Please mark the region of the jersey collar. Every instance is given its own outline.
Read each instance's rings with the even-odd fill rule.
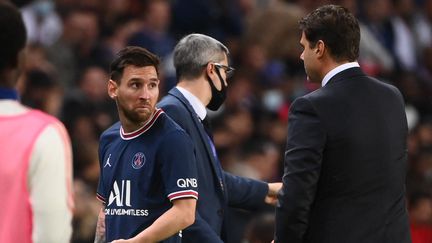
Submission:
[[[146,132],[148,130],[149,130],[156,121],[159,116],[163,113],[164,113],[162,109],[158,108],[157,108],[148,121],[140,128],[132,132],[128,133],[125,132],[122,126],[120,128],[120,135],[123,140],[130,140],[135,138]]]

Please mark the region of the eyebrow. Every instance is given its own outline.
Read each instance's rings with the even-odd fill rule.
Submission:
[[[148,80],[151,82],[158,82],[158,83],[161,81],[157,78],[152,78]]]
[[[142,80],[142,82],[147,81],[145,79],[136,77],[135,78],[131,78],[128,82],[139,81],[141,82]],[[148,80],[148,81],[153,82],[159,82],[161,81],[157,78],[151,78],[149,79]]]

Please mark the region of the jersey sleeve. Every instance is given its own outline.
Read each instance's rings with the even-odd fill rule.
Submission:
[[[99,180],[96,194],[96,198],[104,204],[106,203],[106,196],[104,184],[104,177],[103,173],[104,159],[106,160],[109,158],[105,158],[105,149],[103,135],[100,140],[100,142],[98,154],[99,159],[100,171]]]
[[[170,201],[171,201],[181,198],[193,198],[198,199],[198,185],[196,161],[192,142],[187,134],[180,130],[167,134],[159,147],[158,159],[161,164],[161,173],[166,195]]]

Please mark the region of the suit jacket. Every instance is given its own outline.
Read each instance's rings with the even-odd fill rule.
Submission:
[[[226,232],[223,228],[223,222],[224,214],[227,206],[237,207],[247,209],[254,209],[260,207],[264,204],[264,199],[268,192],[268,187],[266,183],[250,179],[235,176],[224,171],[223,170],[218,160],[213,154],[209,138],[197,115],[190,104],[177,88],[173,88],[169,92],[158,104],[157,106],[162,109],[189,134],[195,146],[198,174],[198,190],[199,196],[195,223],[183,231],[182,243],[189,242],[223,242],[221,236]]]
[[[407,126],[403,99],[400,93],[395,87],[366,76],[359,68],[350,68],[335,75],[325,86],[294,101],[290,109],[283,181],[283,187],[278,196],[279,202],[276,208],[276,225],[275,242],[282,243],[405,243],[411,242],[405,200],[405,185],[407,153]]]

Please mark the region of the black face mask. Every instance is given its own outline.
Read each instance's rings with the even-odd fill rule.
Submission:
[[[218,110],[219,108],[224,102],[226,98],[226,89],[227,87],[219,71],[219,69],[215,69],[221,83],[221,90],[217,90],[217,89],[208,75],[207,74],[207,79],[210,85],[211,89],[212,96],[210,101],[208,105],[207,106],[208,109],[214,111]]]

